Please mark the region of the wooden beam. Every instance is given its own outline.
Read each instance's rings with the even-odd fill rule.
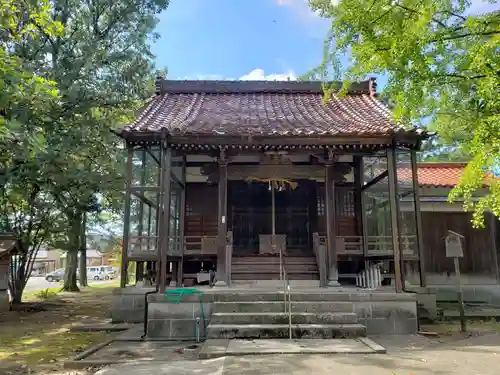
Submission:
[[[219,159],[219,171],[218,194],[218,233],[217,268],[216,282],[214,286],[228,286],[227,280],[229,275],[226,274],[226,246],[227,224],[227,182],[228,172],[227,159],[224,150],[222,150]]]
[[[170,216],[171,182],[171,164],[172,166],[171,149],[166,143],[164,153],[162,160],[163,190],[161,194],[161,199],[162,203],[160,207],[163,208],[161,217],[162,217],[161,225],[159,234],[160,238],[161,246],[160,275],[160,280],[159,289],[160,293],[164,293],[166,288],[166,281],[168,260],[167,258],[169,247]]]
[[[399,233],[399,218],[398,220],[399,213],[397,195],[397,175],[395,153],[395,149],[390,149],[387,153],[389,189],[389,197],[391,216],[392,242],[393,244],[393,253],[395,280],[395,291],[399,293],[403,291],[402,277],[401,260]]]
[[[122,247],[122,259],[121,268],[120,287],[125,288],[127,281],[128,276],[127,274],[128,258],[130,230],[131,196],[132,171],[133,163],[133,149],[130,147],[128,147],[127,158],[126,172],[125,195],[124,220],[123,246]]]
[[[363,185],[362,186],[362,191],[366,190],[367,189],[381,181],[388,176],[388,171],[386,170],[371,180],[367,183]]]
[[[147,204],[147,205],[156,209],[157,208],[157,204],[156,204],[150,200],[142,194],[134,191],[132,189],[132,194],[141,200],[140,205],[140,218],[142,219],[143,203]],[[142,221],[139,224],[140,228],[142,225]]]
[[[146,147],[145,149],[146,151],[155,162],[157,163],[158,167],[162,166],[161,165],[161,163],[159,159],[154,155],[150,149],[150,147]]]
[[[367,269],[369,265],[367,260],[368,256],[368,240],[367,231],[366,208],[365,195],[363,189],[363,180],[364,172],[363,157],[356,157],[355,162],[356,162],[355,171],[356,199],[357,222],[358,226],[358,233],[362,236],[363,256],[365,265],[365,269]]]
[[[307,165],[279,164],[263,164],[261,165],[248,165],[244,166],[240,165],[229,165],[227,168],[227,180],[244,180],[250,177],[256,177],[262,179],[304,179],[324,178],[325,169],[323,166]],[[350,173],[351,169],[350,165],[342,163],[332,164],[332,177],[335,180],[344,181],[346,174]]]
[[[415,216],[416,224],[417,246],[417,252],[419,261],[419,265],[420,285],[424,288],[427,284],[426,280],[425,257],[423,237],[423,228],[421,211],[420,192],[420,186],[418,180],[418,171],[416,151],[411,151],[411,166],[413,183],[414,197]]]
[[[334,176],[333,153],[330,151],[328,161],[325,168],[325,199],[327,246],[328,280],[328,286],[339,286],[337,265],[336,242],[335,204]]]

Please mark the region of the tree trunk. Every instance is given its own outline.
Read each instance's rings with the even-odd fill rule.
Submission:
[[[66,261],[67,259],[66,265],[63,289],[61,290],[69,292],[76,292],[80,291],[77,282],[77,275],[76,275],[78,259],[78,251],[68,251]]]
[[[68,235],[68,240],[69,240],[67,253],[65,274],[64,279],[63,291],[71,292],[75,292],[79,291],[77,282],[78,254],[80,246],[80,242],[82,221],[82,212],[78,212],[69,216],[70,229]]]
[[[84,212],[81,229],[80,244],[80,252],[79,267],[80,287],[84,287],[88,286],[87,273],[87,258],[86,249],[87,251],[86,242],[86,215]]]
[[[13,262],[11,270],[12,273],[10,287],[9,287],[11,295],[12,304],[22,304],[22,297],[25,286],[25,270],[26,264],[25,257],[21,256],[17,260]],[[16,269],[13,268],[16,267]]]

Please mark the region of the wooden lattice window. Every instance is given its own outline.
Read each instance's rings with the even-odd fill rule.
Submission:
[[[317,199],[317,203],[316,201],[317,207],[317,215],[320,216],[324,216],[325,214],[325,192],[324,185],[320,185],[318,190]]]
[[[355,191],[351,189],[336,189],[336,216],[352,217],[356,217],[355,198]]]

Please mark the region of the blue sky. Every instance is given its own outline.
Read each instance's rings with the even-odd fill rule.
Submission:
[[[262,78],[267,75],[271,79],[289,75],[293,78],[306,72],[320,63],[322,55],[322,44],[329,27],[329,22],[318,17],[310,11],[305,0],[172,0],[169,8],[160,17],[160,22],[156,30],[162,37],[153,46],[158,68],[169,67],[169,78],[186,79],[212,79],[229,78],[238,79],[251,73],[251,78]]]
[[[156,30],[161,38],[152,46],[158,68],[168,67],[170,79],[280,79],[295,78],[318,66],[322,58],[323,41],[330,26],[329,21],[319,17],[308,8],[307,0],[172,0],[169,8],[162,14]],[[493,5],[484,0],[472,0],[471,14],[500,8],[500,1]],[[381,89],[385,82],[385,77],[378,77],[378,85]]]

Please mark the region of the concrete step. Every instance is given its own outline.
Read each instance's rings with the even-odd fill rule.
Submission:
[[[232,273],[243,272],[252,272],[255,274],[256,272],[263,273],[273,272],[277,271],[279,274],[279,264],[258,264],[258,268],[244,264],[233,264],[231,268]],[[286,271],[288,274],[293,273],[298,273],[304,271],[311,271],[318,272],[318,268],[316,264],[296,264],[292,265],[286,265]]]
[[[242,288],[248,291],[249,290],[265,290],[266,292],[275,291],[275,292],[280,291],[282,294],[285,287],[283,280],[255,280],[243,280],[237,281],[233,280],[231,286],[237,288]],[[320,285],[319,280],[287,280],[293,290],[298,289],[319,289]]]
[[[231,272],[231,276],[233,280],[253,280],[257,279],[262,280],[279,280],[279,269],[274,272],[256,272],[256,269],[249,272]],[[289,273],[288,276],[289,280],[319,280],[319,271],[307,271],[303,272]]]
[[[271,264],[279,266],[280,262],[279,257],[265,257],[267,258],[259,257],[254,258],[242,257],[232,257],[232,265],[240,265]],[[282,262],[286,265],[297,265],[310,264],[317,265],[316,257],[295,257],[289,258],[285,257]]]
[[[211,316],[211,324],[288,324],[289,320],[289,313],[268,313],[264,312],[242,313],[232,313],[216,313]],[[292,324],[354,324],[358,322],[356,314],[352,313],[296,313],[294,312],[291,314]]]
[[[416,299],[414,294],[387,292],[375,292],[368,290],[356,290],[352,291],[342,290],[336,291],[326,288],[318,288],[315,290],[301,289],[292,287],[294,283],[292,280],[291,297],[291,301],[310,302],[352,302],[389,301],[396,302],[403,301],[408,302]],[[267,301],[271,302],[278,301],[283,301],[284,297],[283,293],[284,287],[284,281],[276,280],[259,280],[277,286],[272,290],[264,288],[262,289],[244,289],[239,290],[235,289],[217,290],[217,297],[216,301],[226,302],[259,301]],[[305,283],[311,283],[314,281],[305,281]],[[296,283],[301,283],[297,280]]]
[[[261,312],[266,313],[285,313],[285,306],[283,300],[279,301],[258,301],[254,302],[250,301],[234,302],[218,302],[214,304],[214,312],[219,313],[257,313]],[[291,311],[294,313],[350,313],[354,312],[354,307],[352,302],[291,302]]]
[[[242,339],[275,338],[289,338],[289,326],[286,324],[222,324],[210,324],[207,328],[207,339],[233,339],[237,338]],[[362,337],[366,335],[366,326],[359,324],[300,324],[292,326],[292,338],[298,339],[305,338],[319,338],[323,339],[334,338],[351,338]]]

